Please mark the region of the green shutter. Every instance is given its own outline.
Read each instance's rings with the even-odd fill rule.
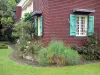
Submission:
[[[88,29],[88,36],[91,36],[94,32],[94,16],[89,16],[89,20]]]
[[[35,35],[39,34],[38,33],[38,21],[36,16],[35,18]]]
[[[76,36],[76,15],[72,14],[70,16],[70,36]]]
[[[43,32],[43,17],[41,15],[40,20],[40,36],[42,36]]]

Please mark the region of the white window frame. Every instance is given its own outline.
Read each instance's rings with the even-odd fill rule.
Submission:
[[[76,18],[76,32],[76,36],[87,36],[87,30],[88,20],[88,16],[84,15],[77,15]],[[84,29],[85,27],[84,31],[85,30],[84,34],[81,34],[82,33],[81,30],[81,25],[82,27],[81,22],[81,18],[84,17],[85,19],[85,24]],[[77,31],[77,24],[78,26],[77,21],[77,17],[79,17],[79,32],[78,32]],[[79,33],[78,35],[77,33],[78,33]]]

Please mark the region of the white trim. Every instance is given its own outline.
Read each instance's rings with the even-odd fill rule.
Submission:
[[[96,10],[86,9],[82,9],[76,8],[78,9],[73,9],[73,12],[83,12],[92,13],[96,12]]]
[[[24,14],[26,13],[30,13],[33,12],[33,0],[21,0],[19,4],[16,6],[21,6],[22,8],[22,13],[21,18],[24,18]]]

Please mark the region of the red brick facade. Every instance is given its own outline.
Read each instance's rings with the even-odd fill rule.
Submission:
[[[17,6],[15,10],[16,10],[15,22],[18,22],[16,21],[20,20],[22,12],[22,7],[18,6]]]
[[[95,33],[99,33],[100,31],[100,20],[99,22],[100,18],[100,1],[98,0],[34,0],[34,11],[37,10],[41,10],[43,14],[42,14],[44,18],[44,26],[43,39],[42,37],[43,41],[48,42],[53,38],[55,38],[56,36],[56,38],[64,41],[68,44],[82,45],[84,43],[85,39],[85,38],[74,37],[70,36],[69,32],[70,30],[69,18],[70,14],[74,13],[71,11],[76,8],[85,9],[92,9],[97,11],[94,13],[89,14],[89,15],[93,15],[95,18]]]

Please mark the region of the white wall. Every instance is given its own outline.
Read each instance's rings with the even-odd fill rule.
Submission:
[[[22,8],[22,13],[21,18],[23,18],[25,13],[28,13],[33,12],[33,0],[22,0],[21,1],[17,6],[21,6]],[[28,5],[26,4],[30,1],[32,2]]]

